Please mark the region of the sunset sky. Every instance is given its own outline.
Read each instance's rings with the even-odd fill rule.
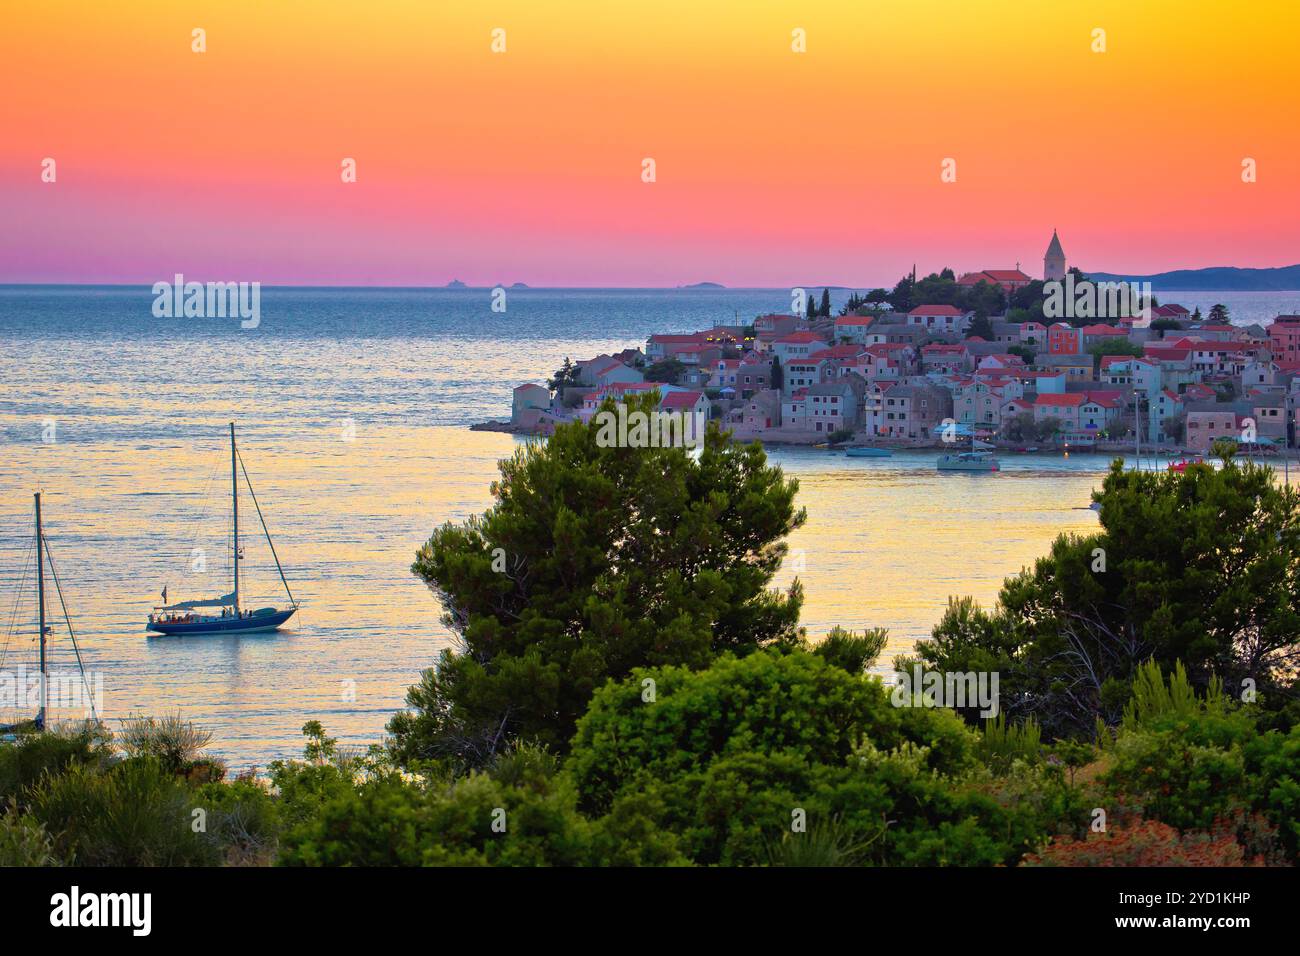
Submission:
[[[1300,262],[1300,127],[1296,122],[1295,0],[1229,4],[1216,0],[721,2],[445,2],[441,0],[123,0],[6,4],[0,39],[0,282],[153,282],[183,271],[189,279],[275,283],[440,285],[455,277],[476,285],[662,286],[710,280],[737,286],[890,284],[908,269],[1023,267],[1037,277],[1054,226],[1073,266],[1127,273],[1214,265],[1277,266]],[[340,181],[343,158],[357,160],[357,183]],[[1242,160],[1256,160],[1258,182],[1242,183]],[[956,160],[957,182],[940,182],[943,159]],[[207,52],[191,52],[193,28],[206,30]],[[506,53],[492,53],[492,29],[506,30]],[[791,52],[794,29],[806,30],[807,53]],[[56,183],[41,182],[44,158],[56,160]],[[642,159],[656,160],[656,182],[642,182]],[[1094,28],[1106,30],[1106,53],[1092,52]]]

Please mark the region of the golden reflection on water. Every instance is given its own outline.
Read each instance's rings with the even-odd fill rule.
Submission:
[[[374,742],[410,685],[450,642],[433,595],[408,571],[414,552],[439,522],[463,519],[488,507],[497,464],[519,441],[509,436],[454,427],[379,425],[357,420],[351,441],[346,421],[322,416],[317,426],[256,419],[238,423],[241,450],[292,588],[304,609],[281,634],[238,637],[146,638],[143,622],[165,583],[171,598],[223,594],[229,589],[229,463],[221,413],[208,385],[184,414],[205,424],[153,440],[81,440],[75,418],[63,420],[65,440],[8,442],[0,467],[0,588],[6,625],[31,531],[31,491],[43,489],[47,529],[89,671],[103,675],[105,713],[109,718],[177,710],[216,731],[213,749],[239,768],[300,751],[300,726],[313,717],[346,742]],[[1010,457],[996,475],[938,474],[929,452],[859,460],[812,450],[773,450],[773,459],[799,480],[809,522],[791,538],[792,558],[775,583],[788,585],[797,562],[807,593],[803,621],[815,637],[833,625],[890,627],[889,654],[905,651],[937,621],[950,594],[970,594],[991,603],[1003,578],[1034,560],[1060,531],[1095,529],[1097,517],[1085,508],[1107,462],[1079,455],[1069,461]],[[284,602],[248,496],[240,502],[248,607]],[[11,643],[5,667],[36,662],[31,623]],[[72,665],[67,636],[56,630],[51,644],[54,666]],[[95,400],[100,417],[113,405],[112,388]],[[28,593],[18,619],[32,621],[34,598]],[[203,573],[189,571],[197,547],[206,559]],[[171,390],[154,398],[161,408],[178,398]]]

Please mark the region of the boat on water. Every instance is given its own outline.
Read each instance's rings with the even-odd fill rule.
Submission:
[[[167,635],[243,634],[274,631],[290,619],[299,607],[290,590],[272,540],[236,444],[234,422],[230,424],[232,512],[232,561],[233,587],[231,592],[223,596],[168,603],[168,588],[162,590],[163,604],[155,606],[148,620],[146,631]],[[248,610],[241,606],[239,562],[243,559],[243,550],[240,545],[239,516],[239,476],[241,471],[289,602],[288,608],[266,607]],[[215,609],[215,613],[205,613],[206,609]]]
[[[995,472],[1000,471],[1000,466],[998,461],[990,451],[972,451],[944,454],[939,457],[936,463],[936,468],[940,471]]]
[[[44,731],[47,727],[50,685],[47,648],[48,640],[53,631],[47,609],[46,568],[55,585],[55,590],[74,653],[81,681],[81,692],[76,695],[84,704],[89,718],[95,721],[99,718],[86,676],[84,666],[57,570],[43,529],[41,492],[34,493],[35,534],[34,541],[37,600],[38,663],[40,676],[34,718],[11,724],[0,724],[0,740],[14,740],[18,734]],[[3,662],[10,638],[14,636],[11,624],[11,630],[0,653],[0,662]],[[24,561],[23,582],[27,580],[27,567]]]
[[[891,449],[866,446],[852,446],[845,449],[846,456],[851,457],[876,457],[880,458],[893,456]]]
[[[995,446],[987,442],[981,441],[972,434],[970,447],[968,451],[947,453],[939,457],[936,463],[937,471],[994,472],[1000,471],[1000,465],[993,452]]]
[[[1182,473],[1191,465],[1198,464],[1204,464],[1204,459],[1200,456],[1196,456],[1189,458],[1185,456],[1167,464],[1167,470],[1171,472]]]

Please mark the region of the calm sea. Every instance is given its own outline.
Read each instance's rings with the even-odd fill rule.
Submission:
[[[35,665],[34,587],[21,585],[32,531],[32,491],[43,490],[46,530],[88,671],[102,678],[104,712],[110,718],[178,710],[215,731],[214,750],[240,768],[299,752],[301,724],[313,717],[348,742],[374,742],[411,683],[449,642],[435,599],[408,570],[415,550],[440,522],[463,519],[487,507],[496,464],[519,440],[466,429],[471,422],[508,416],[510,389],[522,381],[541,381],[564,360],[642,344],[651,332],[684,331],[790,308],[785,290],[510,290],[504,313],[492,311],[489,290],[263,289],[260,327],[243,331],[235,319],[154,319],[146,287],[0,287],[0,554],[1,672]],[[1107,466],[1100,457],[1009,456],[1001,475],[937,475],[931,453],[854,460],[814,450],[773,450],[772,457],[799,480],[809,523],[792,538],[793,558],[778,583],[798,574],[807,587],[804,622],[814,636],[834,625],[889,627],[895,654],[929,632],[951,594],[969,594],[991,602],[1003,577],[1032,562],[1059,532],[1095,528],[1087,498]],[[171,598],[229,591],[229,465],[225,426],[230,420],[302,613],[284,633],[238,638],[149,638],[143,623],[165,584]],[[1300,292],[1162,295],[1203,311],[1222,300],[1238,321],[1266,321],[1279,312],[1300,312]],[[282,602],[273,565],[245,497],[245,574],[251,606]],[[73,664],[67,635],[56,627],[49,644],[56,668]]]

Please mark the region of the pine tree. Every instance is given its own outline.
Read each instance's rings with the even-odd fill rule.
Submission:
[[[495,504],[480,517],[441,526],[418,552],[412,569],[437,595],[461,650],[447,651],[408,693],[409,710],[390,720],[394,754],[403,762],[442,757],[464,766],[481,766],[515,739],[530,739],[563,753],[594,691],[608,680],[628,678],[634,668],[669,665],[704,668],[722,652],[743,654],[762,646],[795,642],[802,590],[797,585],[782,595],[769,587],[786,553],[785,537],[806,519],[794,502],[798,485],[769,463],[759,444],[737,445],[713,425],[698,449],[602,443],[602,424],[561,424],[547,443],[528,445],[500,464],[501,477],[490,486]],[[656,395],[629,397],[627,420],[657,411]]]

